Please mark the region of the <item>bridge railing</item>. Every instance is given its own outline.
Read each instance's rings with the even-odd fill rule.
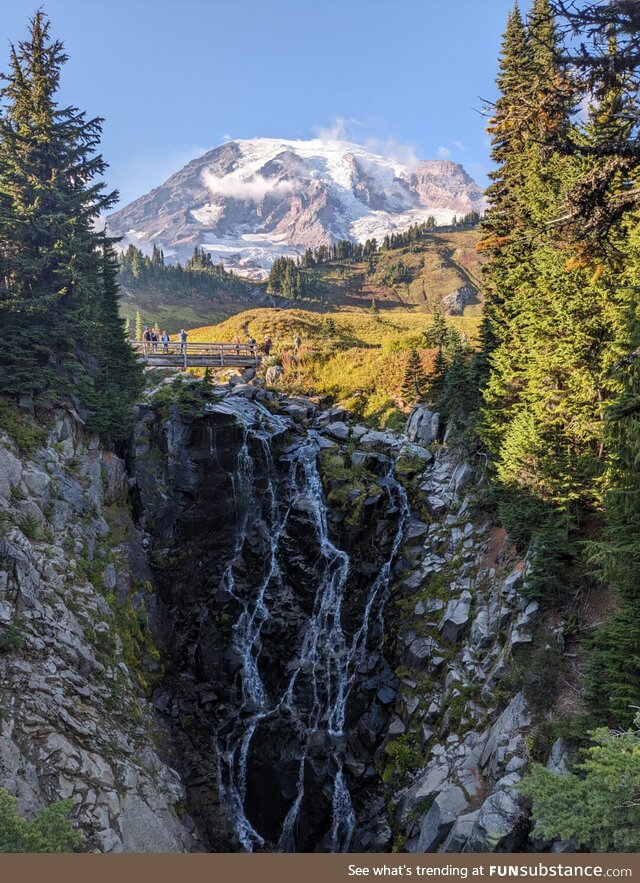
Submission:
[[[244,343],[235,344],[230,343],[192,342],[182,343],[178,341],[170,341],[166,343],[132,340],[130,342],[133,350],[142,359],[151,359],[160,361],[164,359],[173,364],[179,358],[186,368],[191,360],[213,366],[232,366],[239,363],[246,363],[257,364],[259,359],[257,347]]]

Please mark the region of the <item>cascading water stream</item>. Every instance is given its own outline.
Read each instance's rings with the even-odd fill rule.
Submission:
[[[327,519],[327,507],[317,461],[319,446],[312,434],[290,454],[290,469],[284,481],[280,478],[271,453],[272,434],[286,429],[287,423],[265,411],[262,426],[256,426],[256,409],[239,412],[244,432],[233,483],[237,531],[234,551],[223,576],[223,588],[236,600],[240,611],[233,628],[233,648],[240,661],[236,685],[236,705],[214,734],[219,766],[221,797],[232,810],[239,843],[247,852],[266,847],[288,852],[296,849],[296,830],[305,797],[305,772],[311,745],[320,733],[326,745],[325,759],[331,778],[331,823],[325,840],[330,851],[347,851],[357,822],[344,772],[345,725],[349,698],[359,670],[366,661],[371,624],[376,620],[382,630],[382,612],[386,601],[394,563],[401,544],[408,511],[405,490],[393,479],[392,468],[381,482],[389,497],[388,513],[398,519],[388,558],[369,587],[358,627],[349,635],[343,624],[343,603],[350,570],[350,557],[331,540]],[[295,667],[277,695],[269,691],[260,672],[263,627],[271,617],[270,600],[283,587],[278,555],[293,511],[301,507],[308,516],[318,554],[315,567],[313,607],[305,623],[297,650]],[[295,795],[286,813],[277,842],[267,844],[246,815],[248,767],[252,741],[260,724],[286,715],[287,725],[301,734]],[[257,529],[267,538],[265,559],[259,581],[249,593],[236,583],[235,569],[250,532]],[[266,487],[258,500],[256,457],[260,460],[262,477],[266,474]]]

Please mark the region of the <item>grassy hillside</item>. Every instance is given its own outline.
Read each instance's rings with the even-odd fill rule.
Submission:
[[[197,249],[185,266],[164,263],[162,252],[154,246],[153,256],[149,257],[140,250],[131,245],[120,258],[119,281],[121,292],[121,311],[133,328],[138,311],[143,324],[157,324],[171,333],[185,326],[221,321],[239,311],[255,305],[265,295],[262,288],[225,271],[223,267],[212,263],[210,256]]]
[[[312,269],[304,269],[305,297],[300,301],[280,300],[284,307],[294,303],[311,312],[348,306],[359,307],[368,306],[374,298],[382,311],[411,305],[428,312],[442,308],[444,312],[477,317],[481,312],[480,277],[480,259],[475,250],[479,235],[477,229],[429,232],[417,242],[404,247],[379,251],[373,259],[360,262],[334,260]],[[120,274],[122,314],[133,323],[138,310],[144,324],[158,324],[173,334],[182,327],[217,324],[266,300],[265,287],[225,274],[221,278],[199,271],[176,272],[174,267],[153,265],[146,259],[137,276],[125,264]],[[454,294],[462,289],[465,293],[461,299]]]
[[[328,311],[322,314],[300,309],[257,309],[244,312],[216,325],[196,328],[190,332],[189,341],[230,342],[236,335],[244,341],[250,333],[260,344],[268,335],[274,341],[271,362],[283,365],[284,373],[277,383],[278,388],[293,393],[330,397],[332,401],[346,406],[374,425],[399,425],[405,419],[408,402],[403,401],[401,391],[409,350],[417,348],[427,375],[432,371],[435,352],[425,345],[424,333],[433,319],[417,308],[385,310],[376,315],[367,310],[351,308]],[[474,345],[478,341],[479,319],[475,317],[452,317],[447,320]],[[297,358],[293,357],[293,338],[297,335],[302,339],[302,345]]]
[[[481,260],[475,249],[481,234],[475,229],[427,233],[420,241],[404,247],[379,251],[373,260],[356,263],[348,261],[334,261],[305,272],[306,290],[309,295],[336,304],[362,304],[374,298],[381,305],[416,305],[427,311],[440,309],[453,314],[479,315],[481,310],[480,278]],[[465,288],[468,296],[457,299],[455,293]]]

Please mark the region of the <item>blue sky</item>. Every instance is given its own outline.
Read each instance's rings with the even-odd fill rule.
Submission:
[[[490,165],[488,141],[480,114],[481,98],[493,98],[497,54],[511,0],[259,0],[43,0],[56,36],[64,41],[70,59],[64,70],[61,98],[105,119],[102,152],[109,163],[108,182],[121,191],[121,204],[149,190],[196,155],[231,138],[270,137],[307,138],[328,132],[386,151],[428,159],[445,156],[461,163],[483,185]],[[0,69],[6,68],[9,40],[21,39],[39,0],[14,0],[0,3]]]

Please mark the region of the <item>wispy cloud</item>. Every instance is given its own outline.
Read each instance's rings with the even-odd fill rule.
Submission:
[[[336,116],[330,125],[325,127],[321,126],[315,126],[314,131],[317,137],[323,140],[353,140],[352,131],[354,127],[360,127],[365,125],[365,123],[353,117],[348,117]]]
[[[466,147],[462,141],[458,140],[455,140],[452,142],[454,147],[460,151],[464,152],[466,149]]]
[[[261,175],[256,174],[247,179],[235,178],[231,175],[220,177],[209,171],[204,171],[203,179],[212,196],[219,196],[228,197],[247,202],[259,202],[269,194],[273,195],[282,196],[292,192],[294,188],[294,183],[290,181],[276,181],[270,180]]]
[[[416,167],[421,161],[416,154],[415,146],[410,143],[402,143],[392,136],[383,137],[363,134],[365,129],[380,125],[380,120],[360,120],[353,117],[337,116],[329,126],[315,126],[314,131],[316,136],[324,140],[338,140],[349,141],[362,146],[370,152],[394,159],[412,169]]]
[[[438,146],[438,154],[439,158],[444,159],[448,158],[451,154],[451,150],[445,146]]]
[[[414,170],[419,165],[420,161],[416,154],[414,144],[404,144],[391,137],[389,138],[367,138],[363,146],[372,152],[394,159]]]

